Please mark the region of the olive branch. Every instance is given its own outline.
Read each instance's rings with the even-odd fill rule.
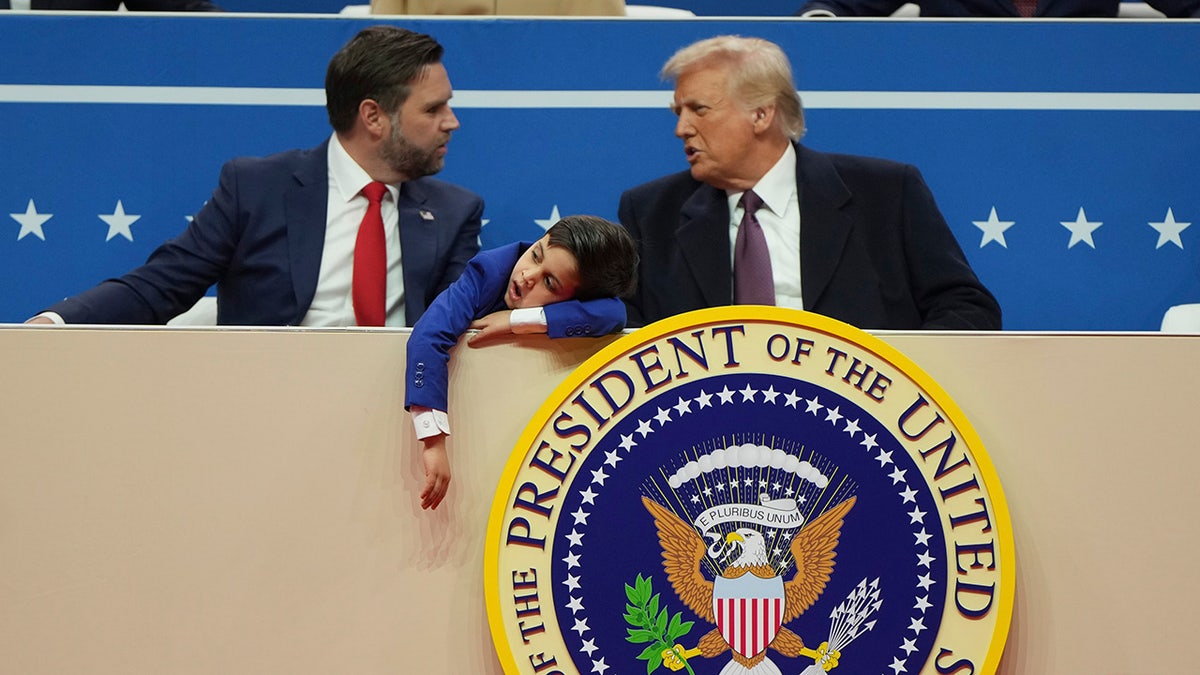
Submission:
[[[651,674],[663,664],[663,651],[671,651],[690,674],[695,675],[686,659],[674,646],[677,640],[688,633],[693,626],[694,621],[683,621],[679,611],[670,617],[667,609],[660,610],[660,594],[653,593],[651,578],[645,578],[639,573],[633,586],[625,584],[625,590],[628,601],[624,618],[630,626],[626,640],[634,644],[650,643],[636,659],[647,661],[647,675]]]

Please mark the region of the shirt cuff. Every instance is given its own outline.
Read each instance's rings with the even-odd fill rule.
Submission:
[[[513,334],[531,334],[547,332],[547,323],[544,308],[540,307],[512,309],[510,316],[510,328]]]
[[[446,412],[421,406],[411,405],[410,412],[417,438],[421,440],[442,434],[450,435],[450,428]]]
[[[55,312],[47,311],[39,314],[32,318],[43,317],[49,319],[56,325],[65,325],[66,323],[62,316]]]

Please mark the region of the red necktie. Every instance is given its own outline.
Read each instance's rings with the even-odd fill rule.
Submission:
[[[1037,0],[1014,0],[1014,4],[1021,17],[1028,18],[1033,16],[1037,7]]]
[[[387,267],[386,238],[381,212],[381,201],[387,187],[381,182],[372,182],[363,188],[362,193],[370,201],[358,232],[354,254],[352,296],[357,324],[361,326],[383,326],[386,318],[386,271]]]
[[[775,305],[775,298],[773,276],[768,246],[761,226],[756,216],[756,212],[763,204],[763,200],[753,191],[748,190],[743,195],[739,203],[745,209],[735,241],[734,258],[735,304],[752,304]]]

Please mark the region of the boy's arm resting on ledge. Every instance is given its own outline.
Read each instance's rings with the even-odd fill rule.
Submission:
[[[620,299],[613,297],[606,297],[583,301],[571,300],[545,306],[546,316],[547,332],[550,338],[573,337],[598,337],[621,331],[626,326],[626,307]]]
[[[603,298],[586,301],[569,300],[539,308],[527,308],[497,311],[471,323],[471,327],[480,331],[469,339],[468,344],[474,345],[496,337],[517,333],[548,333],[550,337],[603,336],[623,329],[626,321],[625,305],[617,298]],[[423,459],[426,481],[420,497],[422,509],[435,509],[445,497],[451,474],[447,450],[448,421],[443,410],[411,402],[406,391],[406,405],[412,414],[416,434],[423,444]],[[424,383],[424,376],[419,374],[423,369],[420,361],[415,369],[421,381],[411,383],[419,390]]]
[[[479,331],[468,339],[468,345],[477,346],[513,334],[523,334],[546,333],[545,316],[541,307],[512,310],[502,310],[494,312],[472,322],[470,328]]]
[[[626,326],[626,309],[624,303],[615,298],[601,298],[586,301],[570,300],[539,307],[497,311],[473,322],[470,328],[480,331],[468,339],[468,345],[477,346],[511,334],[547,333],[551,338],[592,336],[597,337],[620,331]]]

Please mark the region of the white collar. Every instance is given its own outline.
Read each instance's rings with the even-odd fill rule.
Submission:
[[[796,154],[794,145],[789,141],[784,153],[752,189],[763,201],[765,206],[773,213],[781,216],[796,193],[797,188],[796,175]],[[727,193],[731,207],[731,213],[740,200],[744,191]]]
[[[346,204],[359,195],[362,189],[374,179],[348,154],[335,132],[331,137],[328,147],[327,159],[329,175],[332,187]],[[388,184],[387,188],[394,200],[398,193],[398,187]]]

